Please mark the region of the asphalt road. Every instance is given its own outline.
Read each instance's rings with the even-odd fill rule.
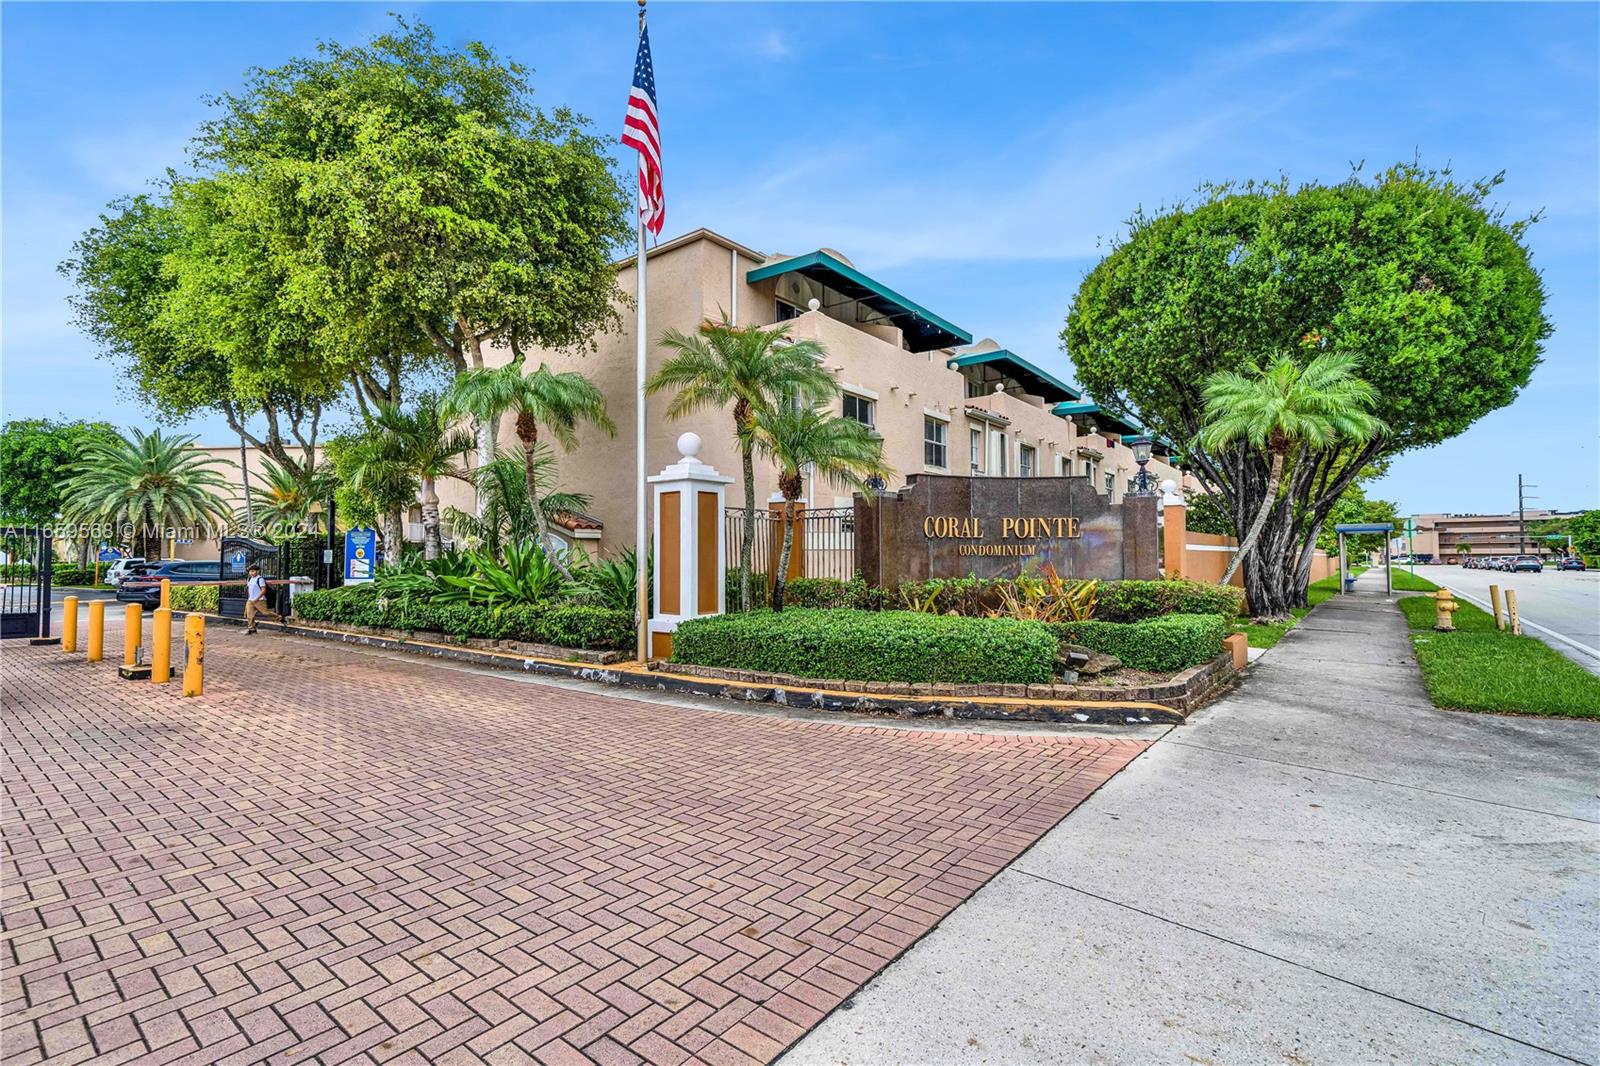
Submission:
[[[1441,565],[1417,567],[1416,573],[1489,610],[1489,585],[1496,584],[1503,591],[1514,588],[1525,634],[1540,638],[1592,671],[1600,674],[1600,571],[1573,572],[1513,573]]]

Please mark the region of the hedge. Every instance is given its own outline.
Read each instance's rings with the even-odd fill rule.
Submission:
[[[1175,671],[1209,662],[1221,654],[1223,640],[1229,629],[1229,623],[1217,614],[1167,615],[1134,623],[1099,621],[1049,623],[1048,628],[1063,642],[1076,644],[1116,656],[1126,667],[1157,672]]]
[[[785,606],[796,608],[882,610],[894,599],[879,587],[868,585],[859,575],[848,581],[835,578],[811,578],[803,577],[791,579],[785,586]],[[736,571],[730,569],[727,573],[726,600],[729,612],[739,610],[739,585]],[[766,574],[752,574],[752,589],[758,605],[763,607],[771,600]]]
[[[1095,619],[1113,622],[1133,622],[1170,615],[1219,615],[1230,621],[1238,617],[1243,608],[1244,592],[1238,587],[1175,579],[1171,580],[1128,580],[1101,582]]]
[[[216,614],[219,609],[219,585],[185,585],[173,584],[170,589],[170,602],[172,609]]]
[[[562,602],[503,606],[492,608],[463,604],[435,604],[418,597],[381,595],[370,585],[304,592],[293,600],[293,614],[301,620],[387,628],[408,631],[437,631],[463,638],[504,639],[588,649],[619,649],[634,646],[633,612]]]
[[[1003,619],[979,619],[895,611],[874,612],[845,608],[823,610],[796,608],[777,613],[762,611],[691,619],[681,623],[673,636],[672,661],[823,679],[958,683],[1049,683],[1060,643],[1041,623]]]

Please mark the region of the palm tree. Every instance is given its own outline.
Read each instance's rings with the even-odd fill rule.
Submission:
[[[380,519],[387,563],[398,563],[401,559],[403,543],[403,512],[409,501],[418,498],[419,480],[406,468],[399,453],[386,434],[370,424],[358,433],[336,437],[328,444],[328,453],[343,478],[345,491],[362,499]],[[347,508],[346,513],[354,513],[354,508]]]
[[[271,528],[279,530],[315,532],[315,516],[312,509],[332,496],[336,483],[334,473],[327,464],[316,464],[300,475],[288,467],[281,466],[268,457],[263,457],[264,484],[250,487],[249,492],[252,508],[241,507],[236,518],[254,536],[255,528]]]
[[[584,422],[592,423],[614,437],[616,427],[607,414],[604,394],[588,379],[575,371],[553,372],[544,364],[528,375],[523,372],[524,360],[519,357],[504,367],[470,370],[458,376],[445,397],[442,413],[447,418],[467,415],[481,423],[511,412],[515,417],[515,432],[523,452],[525,488],[529,499],[539,499],[537,460],[541,426],[550,431],[565,450],[570,451],[577,445],[577,429]],[[540,545],[548,550],[548,524],[541,508],[533,508],[532,514]],[[572,577],[564,562],[553,551],[551,556],[566,578]],[[479,455],[478,464],[485,465],[493,457]]]
[[[694,337],[672,329],[663,334],[660,343],[674,353],[661,366],[645,387],[650,394],[669,388],[678,390],[666,411],[672,420],[705,408],[725,408],[731,405],[735,440],[740,448],[744,493],[743,533],[738,571],[741,609],[752,607],[751,569],[756,507],[753,458],[756,414],[793,399],[809,407],[837,396],[838,384],[822,364],[826,350],[812,340],[789,341],[786,326],[770,329],[736,327],[724,316],[721,322],[704,321]]]
[[[84,441],[80,459],[64,484],[65,514],[70,522],[103,522],[126,526],[136,531],[142,555],[153,557],[160,552],[160,530],[225,524],[231,517],[221,495],[230,487],[215,467],[233,465],[194,449],[192,436],[165,437],[158,429],[148,434],[135,428],[130,435]],[[150,549],[152,531],[156,531],[154,552]]]
[[[1375,389],[1354,374],[1358,360],[1351,353],[1320,353],[1303,367],[1288,355],[1279,355],[1264,369],[1254,368],[1247,374],[1227,370],[1213,374],[1204,382],[1205,424],[1199,437],[1207,448],[1217,450],[1236,445],[1265,449],[1271,461],[1264,498],[1221,582],[1226,584],[1256,544],[1270,512],[1278,504],[1278,493],[1287,460],[1299,447],[1321,448],[1337,441],[1366,442],[1386,429],[1384,423],[1369,411],[1376,401]]]
[[[471,475],[456,461],[476,445],[473,433],[451,428],[436,397],[424,394],[410,410],[394,404],[379,403],[374,414],[373,427],[385,441],[379,452],[386,452],[389,460],[417,481],[424,536],[424,559],[437,559],[442,549],[439,499],[436,489],[437,480],[446,476],[471,481]]]
[[[473,481],[484,504],[482,515],[468,513],[452,507],[444,510],[453,528],[495,558],[502,558],[505,545],[539,538],[532,507],[528,499],[524,472],[525,464],[518,445],[473,470]],[[536,450],[534,461],[538,508],[547,522],[555,520],[560,514],[586,510],[591,499],[587,494],[558,491],[551,488],[556,478],[556,459],[547,446],[540,444]]]
[[[782,404],[762,410],[755,417],[754,436],[756,449],[779,466],[778,487],[784,501],[782,516],[785,529],[770,603],[774,611],[782,610],[794,536],[793,505],[802,492],[802,470],[809,468],[811,477],[865,491],[871,479],[893,477],[893,472],[882,457],[882,440],[861,423],[802,404]]]

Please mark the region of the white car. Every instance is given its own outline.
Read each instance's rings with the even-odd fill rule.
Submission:
[[[105,572],[103,578],[104,582],[114,587],[118,586],[128,576],[133,568],[146,562],[145,557],[125,557],[113,561]]]

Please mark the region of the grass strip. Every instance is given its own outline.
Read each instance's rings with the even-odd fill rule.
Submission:
[[[1431,629],[1436,615],[1432,597],[1419,596],[1400,599],[1399,604],[1407,619],[1416,656],[1431,699],[1438,707],[1461,710],[1592,718],[1600,718],[1600,679],[1539,639],[1496,630],[1491,614],[1461,600],[1455,616],[1456,632],[1436,632]]]

